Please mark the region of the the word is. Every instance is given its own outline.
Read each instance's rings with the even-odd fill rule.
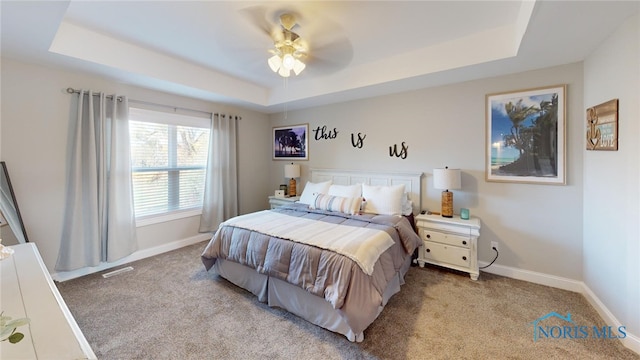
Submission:
[[[358,148],[362,148],[364,144],[364,139],[366,138],[366,134],[364,135],[360,133],[357,134],[357,139],[354,137],[356,136],[353,132],[351,135],[351,142],[353,147]]]

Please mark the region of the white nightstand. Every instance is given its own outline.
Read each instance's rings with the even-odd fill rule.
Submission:
[[[419,214],[415,219],[419,234],[423,241],[423,245],[419,250],[417,262],[422,268],[427,263],[441,266],[469,273],[472,280],[478,280],[479,272],[477,258],[477,240],[479,236],[480,222],[478,218],[472,217],[468,220],[462,220],[457,214],[452,218],[446,218],[439,215],[433,215]]]
[[[292,197],[283,197],[269,196],[269,202],[271,209],[274,209],[284,205],[288,205],[293,203],[296,201],[300,200],[300,196]]]

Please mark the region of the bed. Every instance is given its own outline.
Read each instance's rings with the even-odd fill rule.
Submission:
[[[393,173],[320,169],[312,169],[310,179],[303,190],[300,202],[274,209],[239,216],[224,222],[210,240],[201,257],[206,269],[215,271],[218,275],[256,295],[258,300],[274,307],[280,307],[316,325],[345,336],[352,342],[364,341],[364,331],[381,313],[390,298],[400,290],[416,249],[421,243],[412,223],[413,214],[421,209],[421,173]],[[397,214],[396,195],[402,189],[401,202],[402,214]],[[352,195],[358,188],[365,200]]]

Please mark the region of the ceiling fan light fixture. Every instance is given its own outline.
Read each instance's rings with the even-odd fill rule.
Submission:
[[[281,66],[278,72],[279,75],[286,78],[290,76],[290,70],[285,68],[284,66]]]
[[[282,60],[279,55],[275,55],[268,59],[268,64],[272,71],[274,72],[278,72],[278,70],[281,66],[282,64]]]
[[[290,30],[296,25],[295,15],[285,13],[280,16],[281,27],[281,31],[272,31],[271,35],[275,48],[269,51],[273,54],[268,60],[268,64],[272,71],[277,73],[281,76],[286,78],[290,76],[292,70],[297,77],[307,66],[299,59],[307,56],[308,47],[305,41],[302,40],[299,35]]]
[[[282,56],[278,54],[274,55],[268,59],[268,64],[273,72],[277,72],[280,76],[285,77],[289,77],[292,70],[296,76],[300,74],[306,67],[304,63],[291,53],[287,53]]]
[[[288,70],[292,70],[293,69],[295,64],[296,64],[296,60],[293,55],[289,54],[285,54],[282,60],[282,66]]]
[[[298,59],[296,59],[293,68],[293,70],[297,77],[305,68],[306,66],[303,62]]]

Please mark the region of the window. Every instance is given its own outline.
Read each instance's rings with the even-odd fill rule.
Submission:
[[[200,210],[202,206],[207,157],[209,143],[210,119],[131,107],[129,116],[134,204],[136,218],[158,216],[186,210]]]

